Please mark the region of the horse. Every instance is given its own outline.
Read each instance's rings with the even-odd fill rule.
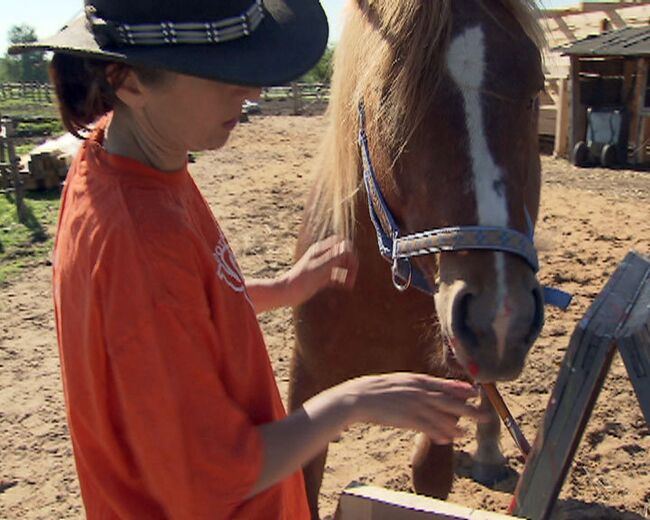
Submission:
[[[345,380],[367,374],[407,371],[450,377],[467,377],[468,372],[478,383],[512,380],[521,373],[527,353],[543,327],[543,292],[536,278],[535,253],[529,241],[539,209],[541,183],[537,125],[540,93],[545,85],[540,51],[543,41],[533,0],[349,0],[345,26],[336,50],[327,128],[314,172],[316,180],[307,201],[296,249],[296,258],[321,237],[333,234],[352,240],[359,257],[358,275],[353,291],[327,290],[294,309],[295,343],[290,372],[289,409],[294,410],[310,397]],[[428,438],[418,438],[411,475],[415,492],[445,499],[453,481],[453,445],[434,445]],[[473,455],[473,475],[482,482],[498,479],[506,464],[499,447],[500,420],[493,411],[493,420],[477,427],[478,448]],[[303,468],[312,517],[318,518],[318,497],[327,451]],[[483,396],[480,407],[493,409]]]

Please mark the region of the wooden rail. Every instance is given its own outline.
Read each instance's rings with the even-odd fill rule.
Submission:
[[[312,105],[316,103],[328,103],[330,94],[330,86],[326,84],[308,83],[292,83],[290,86],[270,87],[263,89],[261,100],[264,102],[278,101],[283,102],[289,102],[293,103],[292,114],[299,115]]]
[[[51,103],[54,96],[54,88],[50,83],[28,82],[18,82],[14,83],[0,83],[0,100],[19,99]]]

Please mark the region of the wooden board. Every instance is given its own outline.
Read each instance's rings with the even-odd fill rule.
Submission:
[[[423,496],[402,492],[398,492],[372,486],[351,484],[342,493],[335,518],[339,520],[512,520],[516,517],[477,510]]]
[[[586,108],[582,103],[580,88],[580,59],[572,55],[571,59],[571,77],[570,88],[571,96],[570,101],[569,142],[569,154],[571,154],[576,144],[580,141],[586,141],[586,127],[587,117]]]
[[[540,107],[538,124],[538,135],[554,136],[556,132],[556,124],[557,112],[555,106],[546,105]]]
[[[635,128],[636,134],[634,137],[635,151],[635,163],[643,163],[646,159],[645,145],[646,127],[646,121],[642,112],[645,106],[646,91],[648,79],[648,63],[647,59],[639,59],[637,63],[637,76],[634,96],[636,107],[636,112],[634,115],[636,122]]]
[[[554,506],[611,362],[616,343],[623,347],[621,353],[630,365],[631,377],[647,419],[650,406],[648,366],[650,367],[650,345],[640,346],[648,338],[648,319],[650,299],[650,261],[635,253],[629,253],[576,327],[567,350],[543,420],[524,471],[516,489],[511,510],[518,515],[537,520],[547,520]]]
[[[554,157],[568,157],[568,150],[569,104],[568,80],[564,78],[559,80],[559,96],[557,105],[554,152]]]

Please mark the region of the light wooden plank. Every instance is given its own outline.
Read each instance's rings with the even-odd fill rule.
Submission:
[[[637,113],[633,116],[636,122],[635,133],[635,161],[638,163],[644,163],[646,158],[644,138],[646,133],[645,126],[645,119],[642,113],[645,106],[645,100],[648,76],[648,61],[642,58],[637,61],[637,72],[635,92],[634,96]]]
[[[389,490],[373,486],[351,484],[342,493],[335,519],[340,520],[512,520],[516,517],[473,509],[423,496]]]
[[[586,108],[582,103],[580,92],[580,59],[575,56],[571,56],[571,82],[570,86],[571,92],[569,135],[569,153],[571,153],[577,142],[585,140],[586,130],[586,123],[587,119]]]
[[[569,137],[568,139],[569,129],[569,110],[570,106],[569,99],[568,79],[564,78],[559,81],[559,98],[556,107],[557,111],[556,116],[554,155],[556,157],[568,157]]]

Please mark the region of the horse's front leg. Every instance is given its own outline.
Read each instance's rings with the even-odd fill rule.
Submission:
[[[319,511],[319,495],[323,477],[327,456],[328,450],[326,449],[313,459],[303,468],[303,472],[307,494],[308,501],[312,520],[320,520]]]
[[[302,358],[298,352],[294,350],[294,357],[292,361],[288,400],[289,410],[292,412],[301,407],[303,403],[318,393],[323,390],[322,383],[318,383],[315,378],[311,377],[303,365]],[[312,520],[320,520],[318,504],[319,496],[327,455],[327,448],[303,467],[303,473],[305,482],[306,492]]]
[[[433,443],[425,434],[419,434],[416,438],[415,450],[412,465],[412,471],[413,487],[417,493],[444,500],[450,493],[454,476],[453,451],[453,444],[439,445]]]
[[[500,447],[500,439],[501,421],[497,413],[483,390],[481,389],[480,409],[489,413],[490,418],[488,422],[478,423],[476,436],[477,442],[477,449],[473,455],[472,478],[483,485],[490,486],[508,477],[509,473],[506,467],[506,459],[502,453]]]

